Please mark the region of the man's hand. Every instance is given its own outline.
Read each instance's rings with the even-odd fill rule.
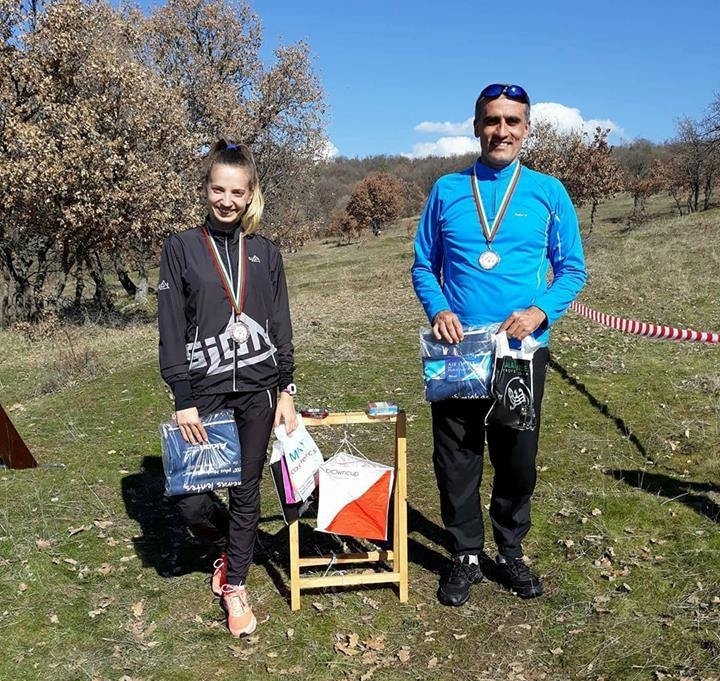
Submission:
[[[464,336],[461,323],[458,317],[451,310],[443,310],[436,314],[432,323],[433,334],[437,340],[444,340],[449,343],[458,343],[462,340]]]
[[[539,308],[534,305],[524,310],[513,312],[502,324],[499,331],[506,331],[508,336],[519,340],[523,340],[527,336],[534,332],[546,319],[546,314]]]

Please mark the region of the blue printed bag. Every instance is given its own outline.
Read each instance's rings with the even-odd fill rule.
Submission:
[[[216,489],[239,486],[241,482],[241,451],[238,433],[232,410],[222,410],[201,419],[209,439],[208,443],[193,445],[185,442],[176,423],[172,422],[162,423],[160,427],[163,465],[166,480],[165,494],[169,496],[211,491]]]
[[[492,335],[496,332],[500,325],[472,326],[463,329],[464,335],[462,342],[452,344],[435,338],[432,329],[420,329],[421,356],[423,363],[423,377],[426,401],[431,402],[447,399],[474,399],[491,397],[490,386],[493,364],[493,350]]]

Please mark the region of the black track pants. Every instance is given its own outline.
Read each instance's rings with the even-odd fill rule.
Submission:
[[[457,555],[482,551],[484,546],[484,523],[479,488],[482,480],[484,447],[487,439],[489,457],[494,469],[494,475],[489,514],[493,528],[493,537],[500,553],[512,557],[523,556],[522,541],[530,529],[530,505],[536,482],[536,460],[540,422],[540,412],[549,353],[546,347],[536,350],[533,361],[534,402],[537,418],[535,430],[521,431],[502,426],[484,426],[484,418],[491,404],[491,400],[443,400],[431,404],[434,446],[433,461],[440,496],[441,514],[446,529],[451,536],[453,553]]]
[[[274,389],[251,393],[235,393],[224,395],[203,395],[196,398],[196,405],[203,416],[222,409],[233,409],[241,443],[241,486],[228,489],[229,512],[217,504],[212,494],[206,493],[192,494],[176,498],[176,506],[188,527],[197,536],[217,546],[218,550],[225,548],[228,556],[228,584],[244,584],[252,561],[255,539],[260,513],[260,484],[275,413],[276,399]]]

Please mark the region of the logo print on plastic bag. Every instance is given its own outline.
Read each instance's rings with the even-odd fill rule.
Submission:
[[[523,405],[531,405],[531,399],[529,390],[526,384],[519,378],[513,378],[506,386],[505,400],[506,404],[514,411]]]

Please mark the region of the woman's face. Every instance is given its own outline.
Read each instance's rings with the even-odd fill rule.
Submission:
[[[210,175],[204,186],[204,190],[207,207],[213,226],[222,229],[228,229],[233,227],[240,221],[252,199],[253,193],[250,188],[251,172],[243,167],[220,164],[215,164],[211,169]]]

